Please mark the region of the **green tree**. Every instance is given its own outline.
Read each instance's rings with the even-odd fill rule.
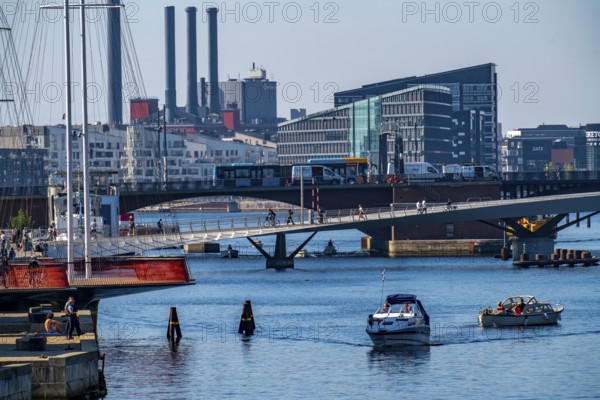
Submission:
[[[26,227],[29,228],[34,228],[34,222],[31,216],[30,216],[21,209],[20,209],[15,217],[10,217],[10,224],[13,229],[17,229],[21,231]]]

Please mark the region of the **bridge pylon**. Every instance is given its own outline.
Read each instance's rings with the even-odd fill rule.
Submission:
[[[277,233],[276,238],[274,254],[272,256],[268,253],[255,241],[250,237],[246,237],[250,242],[266,259],[266,268],[273,268],[279,270],[284,270],[288,268],[294,268],[294,258],[304,247],[318,232],[315,231],[289,255],[287,255],[286,237],[284,233]]]

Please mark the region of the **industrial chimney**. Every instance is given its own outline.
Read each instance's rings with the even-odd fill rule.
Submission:
[[[122,113],[122,95],[121,44],[120,7],[108,8],[107,15],[107,47],[108,59],[107,63],[108,71],[108,123],[117,125],[122,124],[123,120]],[[120,5],[120,0],[107,0],[107,4],[115,6]]]
[[[209,100],[210,114],[220,114],[219,91],[218,68],[218,53],[217,30],[217,18],[218,8],[211,7],[206,10],[208,17],[209,41]]]
[[[197,59],[196,21],[196,7],[187,7],[185,10],[187,14],[187,52],[188,56],[187,75],[187,93],[186,112],[196,116],[198,116],[198,104]]]
[[[165,60],[166,82],[165,98],[166,110],[166,121],[170,124],[175,122],[176,110],[176,74],[175,45],[175,8],[172,6],[166,6],[164,11],[165,23]]]

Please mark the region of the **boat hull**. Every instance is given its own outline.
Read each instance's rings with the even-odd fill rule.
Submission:
[[[557,312],[549,312],[541,314],[531,315],[506,315],[498,314],[500,315],[479,314],[479,324],[483,327],[490,327],[494,326],[498,327],[521,326],[529,326],[552,325],[557,324],[560,319],[561,311]]]
[[[426,326],[422,326],[418,327],[410,328],[397,331],[372,331],[367,328],[367,332],[372,341],[374,346],[383,347],[412,346],[426,346],[430,344],[430,327]]]

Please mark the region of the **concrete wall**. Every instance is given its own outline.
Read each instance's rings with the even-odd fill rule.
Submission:
[[[32,369],[30,364],[10,364],[0,368],[0,399],[7,400],[29,400],[32,396],[31,387]]]

